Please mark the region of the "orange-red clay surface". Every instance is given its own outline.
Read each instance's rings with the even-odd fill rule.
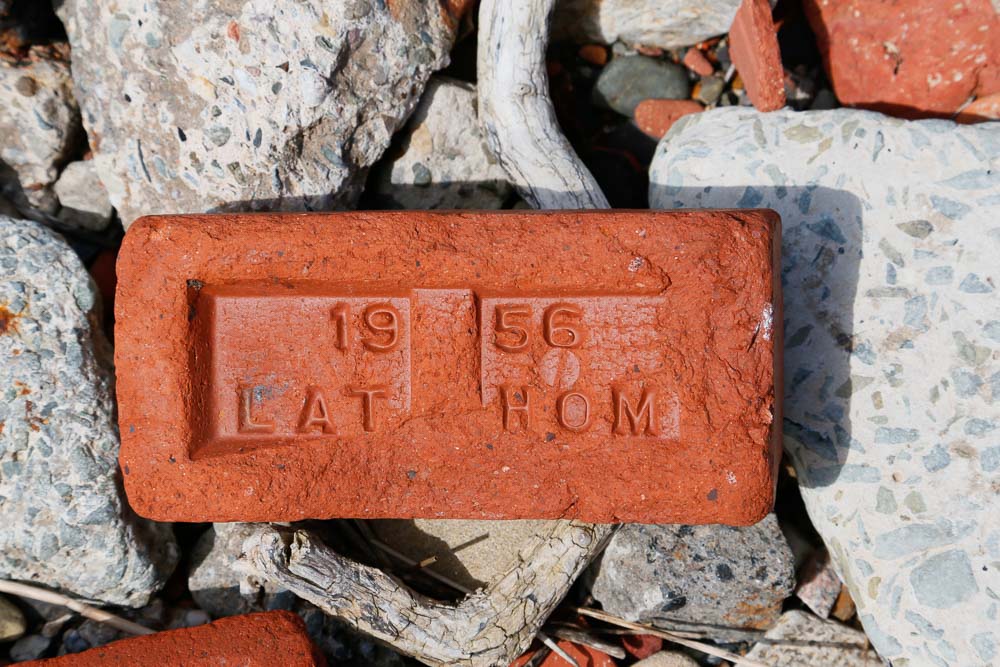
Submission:
[[[161,632],[155,634],[125,639],[79,653],[49,659],[20,663],[25,666],[64,667],[149,667],[186,666],[273,667],[277,665],[296,667],[325,666],[325,660],[308,638],[302,620],[291,612],[275,611],[220,619],[210,624]]]
[[[130,228],[120,254],[116,320],[116,360],[122,467],[130,503],[140,515],[164,521],[282,521],[329,517],[576,518],[594,522],[754,523],[771,508],[780,434],[780,360],[779,223],[773,211],[663,212],[379,212],[144,217]]]

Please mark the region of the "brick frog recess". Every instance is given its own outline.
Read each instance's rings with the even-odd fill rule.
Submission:
[[[769,211],[690,211],[686,212],[406,213],[280,214],[149,217],[134,223],[126,236],[119,262],[116,360],[124,481],[132,506],[143,516],[166,521],[281,521],[328,517],[575,518],[598,522],[753,524],[771,508],[780,433],[780,309],[777,216]]]

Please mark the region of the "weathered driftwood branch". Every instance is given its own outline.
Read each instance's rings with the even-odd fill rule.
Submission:
[[[549,209],[609,208],[609,204],[590,172],[575,153],[558,126],[549,93],[545,57],[548,40],[548,21],[555,0],[482,0],[480,5],[477,62],[479,118],[490,148],[521,196],[534,208]]]
[[[263,525],[245,541],[239,566],[245,574],[273,582],[364,632],[429,665],[459,665],[474,667],[507,664],[528,647],[538,630],[591,558],[601,550],[613,531],[612,526],[559,521],[548,537],[538,537],[521,552],[521,560],[487,587],[468,596],[455,606],[421,596],[391,575],[340,556],[307,532]]]
[[[240,566],[247,575],[274,582],[362,631],[429,665],[504,666],[526,649],[582,570],[604,547],[614,530],[613,526],[557,521],[548,537],[538,537],[521,552],[520,560],[484,590],[473,592],[457,605],[445,604],[420,595],[389,574],[342,557],[307,532],[262,525],[245,543]],[[545,60],[549,15],[556,0],[481,0],[478,54],[479,115],[490,147],[523,198],[535,208],[556,209],[609,208],[608,202],[594,179],[558,127],[549,94]]]

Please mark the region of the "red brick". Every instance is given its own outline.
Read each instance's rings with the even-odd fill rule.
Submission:
[[[641,660],[661,651],[664,643],[663,639],[652,635],[627,635],[623,637],[623,644],[626,651],[636,659]]]
[[[588,44],[580,47],[578,51],[579,56],[588,63],[599,66],[604,66],[608,60],[608,55],[606,47],[598,44]]]
[[[575,660],[579,667],[617,667],[616,662],[609,655],[590,647],[577,644],[568,641],[562,640],[557,642],[558,647]],[[539,667],[569,667],[570,663],[554,652],[550,652],[542,661]],[[539,647],[535,645],[531,650],[513,662],[509,667],[523,667]]]
[[[805,0],[804,5],[837,97],[844,105],[862,107],[909,118],[937,116],[949,117],[974,94],[983,97],[1000,91],[1000,19],[990,0],[925,0],[906,2],[891,0]]]
[[[694,47],[688,48],[683,58],[683,64],[689,69],[700,76],[710,76],[714,71],[714,67],[702,51]]]
[[[638,103],[634,113],[634,119],[639,128],[647,135],[657,140],[661,139],[678,119],[687,115],[703,111],[703,106],[699,103],[692,100],[648,99]]]
[[[323,657],[307,636],[302,620],[291,612],[276,611],[224,618],[209,624],[120,640],[79,653],[49,659],[20,663],[27,666],[62,667],[163,667],[172,665],[199,666],[238,665],[242,667],[271,667],[275,665],[294,667],[322,666],[326,664]]]
[[[977,99],[967,106],[956,116],[955,120],[960,123],[972,123],[985,122],[995,120],[1000,120],[1000,92],[995,94]]]
[[[770,211],[681,212],[380,212],[152,217],[135,222],[126,236],[119,260],[116,361],[124,482],[131,504],[141,515],[165,521],[283,521],[328,517],[539,518],[575,517],[590,521],[753,524],[771,508],[779,442],[780,296],[777,276],[778,218]]]
[[[731,59],[745,84],[748,98],[759,111],[772,111],[782,108],[785,104],[784,73],[777,36],[768,0],[743,0],[736,14],[729,34]]]

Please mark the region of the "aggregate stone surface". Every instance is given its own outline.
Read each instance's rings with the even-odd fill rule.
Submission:
[[[877,651],[895,664],[987,665],[999,658],[1000,524],[996,510],[1000,470],[1000,303],[997,293],[1000,241],[1000,123],[961,126],[948,121],[904,121],[869,112],[845,110],[759,114],[743,109],[724,109],[682,118],[661,142],[651,168],[650,200],[653,208],[743,206],[774,208],[783,220],[783,293],[785,312],[785,449],[792,455],[807,508],[858,608],[859,616]]]
[[[119,439],[114,414],[111,350],[100,328],[100,303],[96,288],[76,255],[61,238],[35,222],[0,217],[0,526],[0,576],[53,587],[82,597],[125,606],[142,606],[165,581],[177,561],[177,550],[169,524],[150,523],[133,516],[120,492],[118,462]]]
[[[98,173],[126,227],[139,215],[224,210],[325,210],[352,205],[360,192],[366,169],[381,156],[392,136],[410,114],[430,73],[446,65],[458,17],[462,2],[374,3],[363,0],[331,3],[318,0],[228,0],[206,3],[151,3],[144,0],[69,0],[59,8],[73,49],[73,76]]]

